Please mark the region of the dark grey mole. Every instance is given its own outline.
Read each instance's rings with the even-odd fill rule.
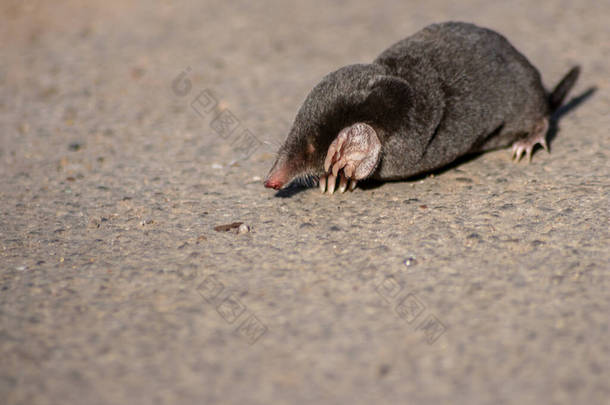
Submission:
[[[340,180],[339,188],[344,192],[351,179],[350,189],[359,180],[370,178],[385,180],[401,179],[442,167],[466,154],[481,152],[513,145],[513,154],[518,160],[524,152],[530,158],[534,146],[539,143],[546,148],[545,138],[551,113],[558,108],[578,77],[579,67],[574,67],[550,94],[544,89],[538,70],[502,36],[496,32],[467,23],[448,22],[431,25],[390,47],[369,64],[349,65],[327,75],[309,94],[297,114],[292,128],[265,182],[266,187],[281,189],[297,177],[314,176],[320,179],[322,190],[334,191],[336,179]]]

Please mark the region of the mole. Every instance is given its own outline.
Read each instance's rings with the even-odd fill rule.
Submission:
[[[548,151],[546,139],[551,114],[559,108],[579,76],[579,66],[573,67],[551,92],[545,90],[538,70],[499,33],[464,22],[446,22],[431,25],[389,47],[370,64],[354,64],[343,67],[327,75],[310,92],[297,113],[291,129],[264,183],[265,187],[280,190],[299,178],[317,180],[321,191],[331,194],[337,189],[342,192],[355,189],[358,181],[366,179],[387,180],[404,179],[441,168],[463,156],[512,146],[512,158],[518,162],[524,154],[530,160],[535,146],[539,144]]]

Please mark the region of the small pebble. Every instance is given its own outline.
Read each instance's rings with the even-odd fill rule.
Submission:
[[[404,262],[405,266],[410,267],[411,267],[417,264],[417,260],[416,260],[415,256],[410,256],[406,258]]]
[[[68,149],[71,151],[77,151],[81,149],[82,148],[82,144],[78,142],[73,142],[68,145]]]
[[[249,229],[248,225],[241,223],[243,224],[239,225],[238,232],[240,234],[248,233],[250,231],[250,227]]]
[[[222,169],[222,165],[221,165],[217,163],[214,163],[211,165],[212,169]]]
[[[232,223],[223,225],[219,225],[214,227],[214,230],[218,232],[225,232],[229,231],[233,229],[237,229],[244,223],[240,222],[234,222]]]
[[[141,221],[140,220],[140,225],[143,226],[147,225],[155,223],[153,222],[155,221],[149,218],[146,219]]]

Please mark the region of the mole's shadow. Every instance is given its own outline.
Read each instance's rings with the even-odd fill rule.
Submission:
[[[565,115],[576,108],[587,100],[594,95],[597,90],[597,86],[592,86],[578,96],[573,97],[571,100],[563,105],[551,116],[549,124],[549,130],[547,134],[547,140],[549,144],[549,148],[550,150],[550,145],[554,138],[556,137],[559,130],[558,124],[560,119]]]
[[[358,182],[358,187],[364,190],[369,190],[381,187],[384,183],[391,182],[418,181],[425,178],[431,174],[441,174],[463,164],[475,159],[482,154],[487,152],[469,154],[461,157],[452,162],[447,165],[435,170],[412,176],[406,179],[396,180],[387,180],[385,181],[370,179]],[[547,141],[550,149],[551,143],[557,135],[559,131],[558,123],[562,117],[579,106],[593,96],[597,89],[596,85],[588,89],[581,94],[573,98],[558,109],[550,118],[549,125],[549,129],[547,133]],[[309,188],[302,185],[294,184],[287,188],[279,191],[275,195],[275,197],[284,198],[289,198]]]
[[[298,194],[311,188],[300,184],[296,184],[294,183],[292,184],[291,184],[287,187],[276,192],[274,196],[274,197],[281,198],[290,198],[297,194]]]

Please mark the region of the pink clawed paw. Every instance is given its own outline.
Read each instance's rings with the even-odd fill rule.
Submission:
[[[522,157],[524,153],[528,160],[531,161],[533,149],[539,143],[548,153],[549,151],[546,139],[546,133],[548,129],[548,119],[545,118],[537,124],[532,133],[525,138],[514,142],[512,148],[511,158],[518,162]]]
[[[337,179],[339,179],[339,191],[344,193],[347,189],[352,190],[356,187],[357,182],[371,175],[378,164],[381,148],[381,144],[374,129],[370,125],[363,123],[357,123],[342,130],[331,144],[328,150],[324,165],[325,174],[320,177],[319,187],[322,192],[328,191],[329,194],[333,194],[335,190]]]

